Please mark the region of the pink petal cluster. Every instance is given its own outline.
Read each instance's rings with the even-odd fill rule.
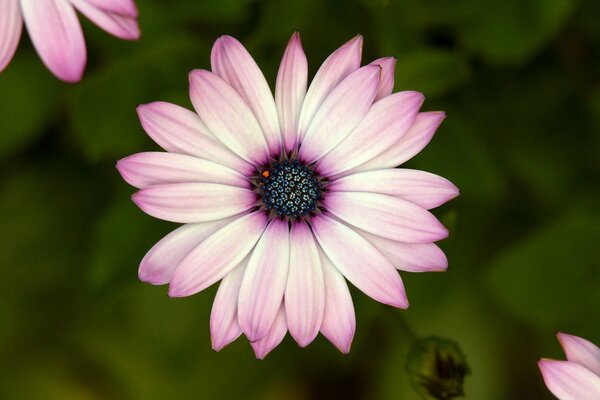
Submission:
[[[558,333],[557,337],[567,357],[567,361],[561,361],[546,359],[540,360],[538,364],[547,387],[559,400],[600,400],[600,348],[591,342],[583,338],[563,333]]]
[[[140,35],[137,19],[138,13],[134,0],[0,0],[0,73],[4,70],[13,57],[19,42],[24,21],[32,42],[44,63],[53,74],[63,81],[76,82],[81,79],[87,60],[86,48],[83,32],[76,14],[76,9],[101,28],[111,34],[122,39],[131,40],[138,39]]]
[[[358,35],[326,58],[308,87],[308,66],[298,33],[291,37],[279,68],[274,97],[261,71],[244,46],[233,37],[223,36],[215,42],[211,56],[212,71],[195,70],[190,73],[190,96],[196,112],[163,101],[140,106],[137,110],[146,133],[167,152],[139,153],[119,161],[117,168],[125,180],[139,190],[132,199],[147,214],[162,219],[185,224],[158,242],[141,261],[139,279],[152,284],[169,284],[170,297],[190,296],[221,280],[212,311],[210,325],[213,348],[218,351],[244,333],[260,359],[280,343],[288,331],[300,346],[308,346],[320,332],[342,352],[348,352],[356,329],[353,303],[346,280],[377,301],[399,308],[409,307],[399,270],[417,272],[446,270],[447,258],[433,242],[445,238],[449,233],[429,211],[458,195],[458,189],[445,178],[421,171],[394,168],[423,150],[446,115],[442,112],[419,112],[424,99],[421,93],[410,91],[393,93],[395,58],[381,58],[361,67],[362,37]],[[268,203],[268,196],[284,196],[290,204],[300,196],[312,207],[299,216],[284,213],[282,204]],[[295,186],[293,175],[281,175],[273,185],[290,185],[292,191],[281,194],[275,189],[265,189],[269,177],[286,169],[306,177],[309,186]]]

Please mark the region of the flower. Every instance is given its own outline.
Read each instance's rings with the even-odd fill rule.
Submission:
[[[307,90],[307,60],[296,32],[287,45],[278,73],[274,98],[260,69],[245,48],[233,37],[222,36],[215,42],[211,55],[212,71],[195,70],[190,73],[190,94],[196,113],[169,103],[158,102],[140,106],[138,112],[144,129],[154,141],[168,152],[142,152],[119,161],[117,167],[126,182],[140,189],[132,199],[145,212],[155,217],[184,224],[155,245],[142,260],[139,272],[140,280],[154,284],[169,284],[169,296],[177,297],[193,295],[222,279],[213,306],[210,325],[213,348],[218,351],[244,333],[260,359],[280,343],[288,330],[302,348],[312,342],[319,331],[344,353],[349,351],[355,328],[355,313],[345,278],[374,300],[400,308],[409,307],[401,278],[396,269],[417,272],[446,270],[447,258],[433,242],[445,238],[448,232],[428,210],[458,195],[458,189],[444,178],[425,172],[392,168],[411,158],[426,145],[445,116],[442,112],[419,112],[424,95],[411,91],[392,94],[394,58],[381,58],[361,68],[362,36],[350,40],[326,59]]]
[[[77,82],[81,79],[86,62],[86,48],[83,33],[76,14],[76,9],[105,31],[119,38],[129,40],[139,39],[140,33],[137,21],[138,12],[133,0],[0,0],[0,73],[9,64],[17,48],[24,20],[33,44],[44,63],[51,72],[60,79],[67,82]]]
[[[546,359],[541,359],[538,364],[547,387],[559,400],[595,400],[600,399],[600,348],[584,338],[558,332],[557,337],[567,357],[567,361],[561,361]]]

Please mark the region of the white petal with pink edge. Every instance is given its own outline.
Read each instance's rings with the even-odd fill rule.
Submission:
[[[326,209],[342,220],[365,231],[390,239],[410,243],[426,243],[440,240],[448,236],[448,231],[430,212],[410,202],[391,196],[365,192],[331,192],[326,195],[324,202]]]
[[[552,393],[561,400],[595,400],[600,399],[600,377],[588,369],[581,365],[570,361],[559,361],[543,359],[538,362],[545,384]]]
[[[223,35],[214,43],[211,54],[211,71],[219,76],[236,90],[253,112],[261,128],[272,155],[277,155],[281,150],[282,140],[279,127],[279,123],[277,111],[271,90],[262,72],[252,57],[241,43],[232,36]]]
[[[295,32],[289,42],[282,59],[279,69],[276,83],[275,98],[285,150],[288,152],[293,150],[297,144],[297,133],[300,113],[307,89],[308,71],[307,59],[302,47],[299,33]]]
[[[323,319],[320,330],[323,335],[343,353],[348,353],[355,333],[356,325],[356,318],[352,298],[346,282],[343,276],[319,247],[319,251],[323,273],[325,290],[324,309]]]
[[[44,63],[58,78],[67,82],[78,82],[81,78],[87,61],[86,48],[83,33],[75,11],[70,3],[65,0],[57,0],[35,1],[27,0],[21,2],[21,7],[26,26],[30,37],[33,44]]]
[[[347,174],[370,170],[393,168],[402,164],[410,159],[417,154],[429,143],[437,129],[445,117],[445,112],[422,112],[417,115],[413,124],[406,133],[395,143],[386,150],[365,163],[347,172]]]
[[[240,264],[245,257],[249,254],[262,234],[267,224],[267,219],[263,212],[257,211],[234,220],[210,236],[192,251],[178,266],[169,286],[169,297],[184,297],[197,293],[218,281]]]
[[[95,24],[107,32],[121,39],[128,40],[135,40],[140,38],[140,31],[137,19],[135,16],[129,16],[109,11],[104,8],[101,8],[90,3],[89,0],[69,0],[77,9]]]
[[[384,57],[375,60],[368,65],[377,65],[382,68],[381,77],[378,86],[377,93],[375,99],[376,102],[388,96],[392,93],[394,85],[394,76],[396,61],[396,57]]]
[[[140,280],[156,285],[162,285],[170,282],[177,267],[192,251],[196,247],[215,232],[239,217],[234,216],[225,219],[195,224],[186,224],[171,232],[152,247],[143,258],[140,264],[138,275]]]
[[[248,256],[244,261],[232,271],[225,275],[220,284],[212,306],[210,322],[210,327],[212,347],[215,351],[219,351],[226,346],[238,338],[242,332],[239,326],[237,307],[240,287],[247,264]]]
[[[332,182],[328,186],[329,191],[367,192],[378,193],[397,197],[409,201],[426,209],[430,209],[440,206],[458,195],[459,191],[457,187],[446,179],[437,175],[422,171],[407,169],[384,169],[362,172],[345,176]]]
[[[359,124],[343,141],[317,162],[317,169],[322,175],[329,176],[335,175],[361,165],[387,149],[400,139],[412,125],[420,107],[424,101],[424,97],[421,93],[409,91],[395,93],[385,98],[373,105]]]
[[[308,127],[320,106],[324,100],[338,83],[360,67],[363,40],[362,36],[357,35],[334,52],[325,60],[315,75],[312,81],[305,97],[300,115],[298,129],[298,140],[301,142]]]
[[[319,332],[322,322],[324,307],[324,287],[323,274],[317,245],[310,229],[304,221],[299,221],[292,225],[290,236],[290,257],[289,270],[285,295],[285,305],[288,328],[292,337],[301,347],[305,347],[312,342]]]
[[[282,304],[279,309],[271,327],[265,336],[258,340],[250,343],[255,353],[257,359],[264,359],[273,349],[279,345],[284,338],[287,332],[287,328],[285,310],[283,304]]]
[[[397,271],[391,263],[371,244],[359,234],[347,226],[324,215],[314,217],[311,221],[316,238],[323,251],[339,271],[360,290],[377,301],[400,308],[408,308],[408,303],[402,281]]]
[[[2,72],[11,61],[18,46],[21,35],[23,22],[20,10],[19,0],[4,0],[0,2],[0,72]]]
[[[157,218],[173,222],[186,223],[204,222],[228,217],[243,212],[256,205],[257,200],[255,192],[238,187],[211,183],[176,183],[151,186],[140,190],[132,196],[132,200],[146,213]]]
[[[568,360],[579,364],[585,367],[600,377],[600,348],[591,342],[583,338],[563,333],[558,333],[557,336],[566,355]]]
[[[352,132],[368,111],[375,97],[381,70],[380,66],[365,66],[352,73],[336,86],[325,99],[317,111],[307,129],[299,151],[300,157],[305,163],[311,163],[317,160],[330,151]]]
[[[238,306],[240,328],[252,343],[266,336],[274,321],[283,299],[288,276],[290,247],[288,222],[276,219],[270,222],[251,255],[244,277],[241,288]]]
[[[195,157],[175,153],[157,152],[146,152],[135,154],[118,161],[117,168],[124,179],[131,185],[140,189],[155,185],[178,183],[214,183],[240,187],[250,189],[250,183],[246,177],[236,171],[222,165]]]
[[[269,154],[267,143],[257,120],[253,113],[237,91],[216,74],[203,70],[195,70],[190,73],[190,95],[193,105],[201,119],[215,136],[232,151],[245,160],[257,165],[263,164],[268,160]]]
[[[430,272],[445,271],[448,266],[447,258],[443,251],[434,243],[408,243],[396,241],[372,234],[356,228],[354,229],[372,244],[399,270],[410,272]]]
[[[227,166],[245,175],[255,170],[253,166],[236,155],[218,140],[214,136],[195,113],[177,105],[165,102],[156,102],[138,106],[137,111],[144,130],[156,143],[168,152],[185,154],[209,160]]]
[[[136,6],[134,0],[83,0],[86,2],[95,7],[114,13],[121,14],[125,16],[134,17],[138,17],[138,11]]]

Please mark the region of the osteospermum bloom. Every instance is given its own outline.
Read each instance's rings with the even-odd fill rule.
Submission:
[[[567,357],[567,361],[562,361],[543,359],[538,362],[545,383],[549,390],[560,400],[600,400],[600,348],[591,342],[583,338],[563,333],[558,333],[557,337]]]
[[[24,21],[34,47],[49,70],[60,79],[69,82],[78,82],[82,77],[87,57],[84,36],[75,9],[80,12],[105,31],[121,39],[132,40],[139,38],[140,33],[137,21],[137,9],[133,0],[0,0],[0,73],[9,64],[18,46]]]
[[[153,284],[168,284],[170,297],[191,296],[222,279],[214,302],[210,325],[213,348],[218,351],[244,333],[260,359],[281,342],[287,330],[301,347],[313,342],[319,331],[343,352],[348,352],[355,330],[354,308],[345,278],[376,301],[400,308],[409,307],[402,281],[396,269],[419,272],[445,270],[448,264],[445,255],[433,242],[445,238],[448,232],[428,210],[458,195],[457,188],[445,179],[427,172],[393,168],[417,154],[428,142],[445,115],[441,112],[418,112],[424,99],[421,93],[407,91],[392,94],[394,58],[381,58],[361,68],[362,37],[357,36],[326,58],[307,89],[307,61],[297,32],[290,40],[279,69],[274,98],[261,71],[245,48],[236,39],[224,35],[215,42],[211,56],[212,71],[195,70],[190,73],[190,94],[196,113],[172,104],[160,102],[139,106],[138,111],[143,127],[152,139],[168,152],[139,153],[119,161],[118,168],[125,180],[139,189],[132,199],[144,212],[161,219],[185,224],[157,243],[142,260],[139,272],[140,279]]]

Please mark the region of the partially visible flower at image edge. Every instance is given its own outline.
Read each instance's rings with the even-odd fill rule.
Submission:
[[[81,80],[87,59],[86,46],[81,26],[76,13],[77,10],[105,31],[119,38],[127,40],[136,40],[141,36],[137,20],[138,10],[133,0],[0,0],[0,73],[6,68],[14,56],[19,43],[24,22],[34,47],[48,69],[58,78],[67,82],[77,82]]]
[[[258,358],[262,358],[282,341],[288,330],[299,346],[308,346],[320,332],[343,353],[348,353],[355,331],[355,312],[346,279],[364,293],[382,303],[401,308],[409,307],[403,283],[396,269],[410,272],[441,271],[447,269],[447,259],[435,242],[448,236],[448,232],[429,211],[458,195],[458,189],[446,179],[423,171],[394,168],[423,150],[446,115],[442,112],[418,112],[424,100],[423,94],[409,90],[392,94],[395,58],[380,58],[361,68],[362,36],[357,36],[330,55],[321,66],[307,90],[308,66],[298,33],[292,35],[280,64],[274,98],[261,70],[241,43],[229,36],[221,36],[212,47],[211,71],[195,70],[190,73],[190,96],[196,112],[162,101],[138,107],[141,123],[150,137],[167,152],[143,152],[118,161],[117,168],[126,181],[140,190],[131,198],[147,215],[184,224],[157,243],[141,261],[139,279],[155,285],[168,284],[170,297],[192,296],[222,279],[214,301],[210,324],[213,349],[219,350],[245,333]]]
[[[549,390],[560,400],[600,400],[600,348],[591,342],[583,338],[559,332],[557,336],[568,361],[541,359],[538,364],[545,383]]]

